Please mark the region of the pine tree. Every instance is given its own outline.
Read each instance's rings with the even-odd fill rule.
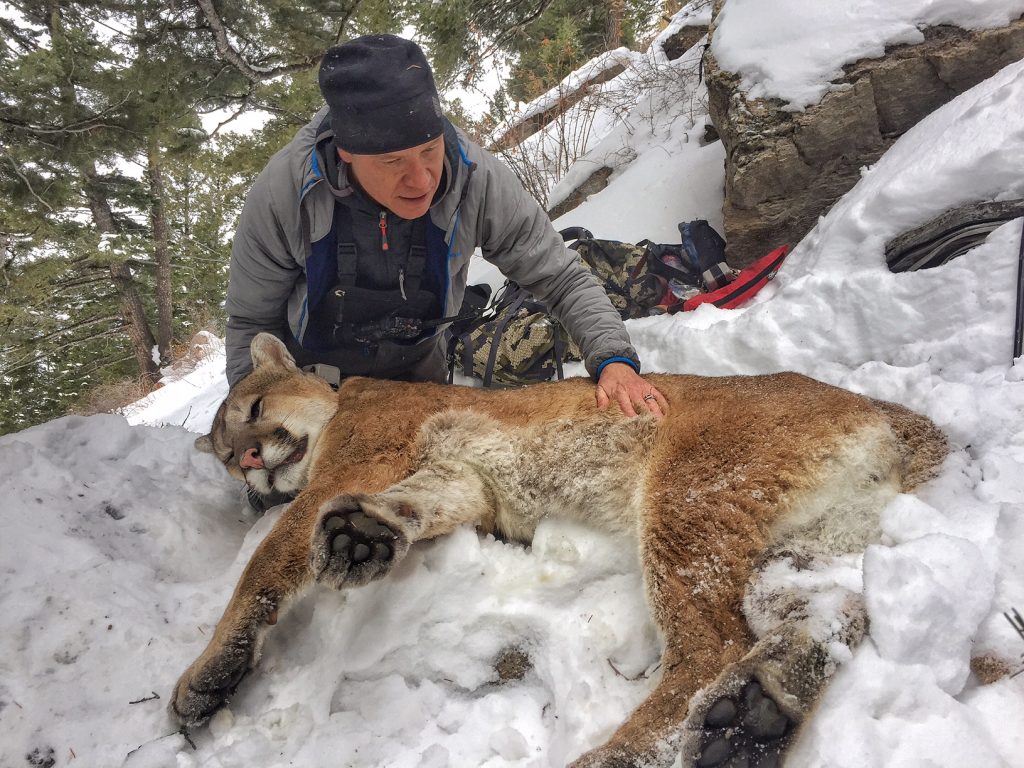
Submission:
[[[653,30],[661,4],[658,0],[603,0],[597,3],[578,0],[514,0],[508,3],[489,0],[467,0],[462,3],[436,3],[420,0],[417,9],[416,27],[425,35],[432,53],[436,73],[443,84],[472,84],[480,75],[482,62],[492,56],[509,64],[510,74],[505,84],[507,94],[517,101],[528,101],[545,92],[595,55],[621,46],[635,47]]]
[[[112,2],[108,0],[15,0],[0,12],[0,209],[0,434],[61,413],[86,390],[110,378],[128,376],[153,381],[159,364],[167,363],[175,337],[194,328],[196,316],[215,317],[223,297],[231,229],[245,189],[268,157],[320,106],[314,72],[322,50],[355,33],[392,28],[401,21],[384,0],[309,0],[305,2],[210,0]],[[272,115],[261,132],[233,142],[223,136],[224,123],[207,134],[200,120],[221,109],[235,116],[259,109]]]

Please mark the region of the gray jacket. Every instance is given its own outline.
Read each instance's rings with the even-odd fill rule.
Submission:
[[[615,358],[640,366],[622,321],[601,286],[566,247],[544,211],[526,191],[509,168],[469,140],[460,130],[451,128],[445,134],[446,148],[443,185],[430,209],[431,220],[444,232],[448,248],[447,283],[442,316],[456,315],[462,303],[470,258],[477,247],[500,271],[547,305],[584,352],[587,371],[596,378],[603,363]],[[375,219],[381,208],[348,183],[345,165],[337,161],[337,178],[327,179],[336,156],[324,127],[325,108],[268,162],[248,194],[233,243],[227,299],[227,377],[232,386],[251,369],[249,341],[260,331],[275,333],[299,353],[308,318],[306,265],[315,244],[331,233],[335,203],[341,200],[353,211],[353,236],[361,252],[365,241],[380,238]],[[437,379],[445,358],[443,334],[438,332],[425,341],[428,354],[408,367],[412,379]],[[410,237],[406,228],[390,226],[389,237],[397,244]],[[374,205],[369,226],[361,227],[357,214]],[[370,267],[388,273],[385,261]],[[392,222],[407,223],[390,214]]]

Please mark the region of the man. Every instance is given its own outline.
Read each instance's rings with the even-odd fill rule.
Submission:
[[[428,322],[457,314],[464,295],[469,261],[476,247],[507,276],[544,302],[581,348],[588,372],[597,380],[596,403],[601,409],[614,400],[628,416],[649,411],[659,417],[667,406],[659,392],[638,376],[639,362],[623,324],[601,287],[568,251],[546,215],[507,167],[478,147],[443,117],[430,66],[417,44],[391,35],[370,35],[327,50],[320,67],[319,84],[327,106],[270,160],[248,195],[233,245],[227,301],[227,376],[232,386],[250,370],[249,342],[256,333],[268,330],[283,339],[301,366],[316,362],[338,367],[340,374],[444,382],[447,355],[441,327]],[[394,332],[395,325],[424,330],[411,339]]]

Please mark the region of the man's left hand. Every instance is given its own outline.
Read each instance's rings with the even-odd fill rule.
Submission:
[[[607,364],[602,371],[596,389],[597,408],[604,410],[612,401],[617,402],[623,413],[628,416],[636,416],[647,412],[661,419],[668,411],[668,405],[663,395],[651,384],[639,376],[631,366],[625,363],[613,362]]]

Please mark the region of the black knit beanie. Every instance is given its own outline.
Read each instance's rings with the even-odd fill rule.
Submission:
[[[354,39],[328,50],[322,59],[319,72],[320,90],[330,109],[330,121],[337,147],[354,154],[380,154],[399,151],[422,144],[443,134],[443,119],[437,92],[430,67],[421,49],[413,42],[391,35],[369,35]]]

